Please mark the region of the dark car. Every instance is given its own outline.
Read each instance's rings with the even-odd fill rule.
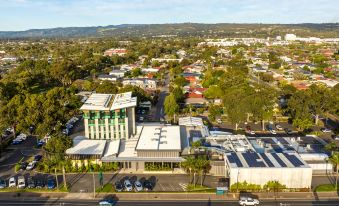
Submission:
[[[124,187],[122,183],[119,181],[115,182],[115,183],[114,187],[115,185],[115,189],[118,193],[119,192],[123,191]]]
[[[31,189],[36,187],[36,184],[34,179],[32,178],[34,177],[28,177],[27,182],[27,187]]]
[[[41,147],[45,144],[44,140],[39,140],[37,144],[37,147]]]
[[[20,171],[25,170],[28,164],[27,162],[22,162],[20,165],[19,169]]]
[[[0,178],[0,189],[3,189],[7,187],[6,182],[5,180]]]
[[[292,130],[287,128],[284,129],[284,130],[286,134],[290,134],[288,135],[292,134]]]
[[[145,186],[143,186],[146,191],[152,191],[154,186],[153,187],[153,183],[151,181],[147,180],[145,180],[144,185]]]
[[[44,187],[45,185],[43,180],[41,179],[36,179],[36,183],[35,181],[36,185],[35,183],[36,188],[40,189]]]
[[[56,185],[56,182],[54,178],[52,177],[51,177],[47,179],[47,188],[50,189],[55,189]]]
[[[42,159],[42,155],[35,155],[34,157],[34,161],[37,162],[38,162]]]

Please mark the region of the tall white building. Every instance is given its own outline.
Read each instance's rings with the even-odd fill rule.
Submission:
[[[86,101],[80,109],[83,111],[85,134],[86,137],[92,139],[101,139],[105,140],[114,139],[129,139],[132,135],[136,133],[135,118],[135,108],[137,104],[137,98],[132,96],[132,92],[126,92],[128,93],[115,94],[117,95],[109,94],[92,94]]]

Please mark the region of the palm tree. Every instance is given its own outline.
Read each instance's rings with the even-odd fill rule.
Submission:
[[[335,189],[337,190],[338,177],[339,165],[339,153],[336,153],[332,155],[329,159],[329,160],[333,165],[334,167],[335,165],[336,170],[336,174]]]
[[[208,160],[204,157],[198,157],[200,158],[196,159],[196,166],[197,170],[200,174],[200,184],[202,187],[203,181],[203,174],[208,168],[210,164],[209,160]]]
[[[194,173],[194,185],[195,183],[195,178],[196,166],[196,162],[194,157],[190,156],[189,156],[185,159],[186,160],[182,162],[181,165],[185,170],[189,172],[189,181],[191,181],[191,175],[193,171]]]

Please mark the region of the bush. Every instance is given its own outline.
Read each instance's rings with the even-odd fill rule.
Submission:
[[[237,191],[260,191],[262,189],[261,185],[254,184],[248,183],[245,181],[243,182],[239,182],[232,185],[231,185],[230,189],[232,192]]]
[[[283,189],[286,189],[286,185],[283,185],[277,181],[268,181],[263,187],[263,189],[267,190],[280,191]]]

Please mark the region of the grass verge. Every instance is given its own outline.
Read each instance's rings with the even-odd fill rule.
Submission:
[[[338,189],[336,189],[334,184],[325,184],[321,185],[318,185],[315,189],[316,192],[328,192],[335,191],[339,191],[339,187],[336,188]]]

